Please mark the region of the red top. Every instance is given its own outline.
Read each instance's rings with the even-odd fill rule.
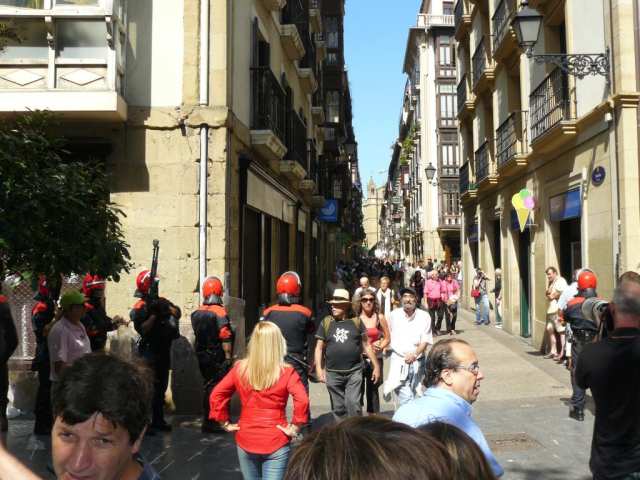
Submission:
[[[236,434],[236,441],[239,447],[250,453],[261,454],[271,454],[289,443],[290,439],[275,425],[287,426],[287,421],[285,411],[289,395],[293,396],[293,418],[291,423],[302,426],[308,422],[309,414],[309,397],[298,375],[292,367],[286,366],[276,384],[269,388],[261,391],[256,391],[240,378],[238,363],[232,369],[214,389],[210,396],[210,419],[220,422],[229,421],[229,403],[234,392],[238,392],[242,406],[240,418],[238,422],[240,429]]]

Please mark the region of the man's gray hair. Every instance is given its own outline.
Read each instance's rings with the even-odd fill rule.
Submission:
[[[614,303],[616,312],[629,315],[640,316],[640,298],[630,295],[625,289],[623,284],[622,284],[616,288],[614,292],[613,303]]]

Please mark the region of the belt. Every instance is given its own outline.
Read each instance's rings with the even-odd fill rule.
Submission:
[[[590,341],[596,337],[597,333],[589,330],[576,329],[572,329],[573,336],[578,339],[582,341]]]

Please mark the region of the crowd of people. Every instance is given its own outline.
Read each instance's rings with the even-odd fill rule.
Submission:
[[[202,284],[203,304],[191,314],[197,356],[203,380],[203,433],[234,432],[240,469],[245,479],[423,478],[454,479],[497,479],[505,473],[471,414],[471,406],[478,398],[484,374],[472,345],[457,336],[455,327],[462,275],[459,264],[439,262],[403,266],[368,258],[353,264],[341,262],[326,286],[328,310],[318,317],[302,302],[302,280],[296,272],[284,272],[276,282],[277,301],[263,312],[249,339],[246,357],[233,362],[234,329],[223,304],[224,284],[216,277],[207,277]],[[124,322],[120,317],[109,318],[104,310],[104,279],[87,274],[81,291],[64,292],[57,308],[53,300],[60,287],[41,278],[32,320],[39,345],[33,367],[39,378],[35,433],[52,433],[53,466],[58,478],[145,480],[160,478],[139,454],[144,435],[172,429],[163,416],[172,341],[179,337],[180,308],[154,293],[155,277],[145,270],[136,279],[136,302],[129,316],[140,337],[133,360],[104,352],[108,332]],[[554,267],[547,268],[547,327],[550,358],[571,357],[572,396],[570,417],[584,420],[585,389],[591,388],[597,406],[590,467],[596,479],[637,479],[640,471],[640,366],[640,275],[630,271],[620,278],[612,303],[595,302],[597,278],[589,268],[576,271],[573,284],[567,285]],[[478,325],[488,324],[489,293],[493,293],[496,307],[501,299],[501,274],[497,270],[493,290],[485,273],[477,269],[471,283]],[[309,380],[325,384],[336,424],[311,433]],[[0,396],[6,403],[7,361],[18,343],[6,298],[0,295],[0,377],[6,386]],[[0,478],[37,478],[0,447]],[[380,388],[385,399],[394,403],[393,420],[381,415]],[[237,421],[231,411],[231,399],[237,393],[242,407]],[[290,396],[293,400],[293,416],[288,420],[285,409]],[[383,363],[389,371],[383,381]],[[6,416],[0,424],[6,430]]]

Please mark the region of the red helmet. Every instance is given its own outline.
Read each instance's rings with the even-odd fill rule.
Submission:
[[[106,282],[104,278],[98,275],[93,275],[89,273],[85,275],[82,284],[82,291],[85,296],[90,297],[94,294],[95,291],[101,290],[105,289]]]
[[[50,294],[50,290],[48,286],[46,276],[42,274],[40,274],[38,280],[38,292],[41,296],[48,297]]]
[[[578,290],[596,289],[597,285],[597,279],[596,275],[592,272],[588,270],[583,270],[579,275],[577,280],[578,286]]]
[[[221,280],[217,277],[213,276],[209,276],[203,281],[202,288],[202,295],[204,299],[204,304],[222,304],[222,298],[224,288]]]
[[[301,292],[302,284],[299,275],[295,272],[289,271],[284,273],[278,278],[276,286],[276,293],[279,295],[285,295],[283,294],[299,297]]]
[[[151,272],[148,270],[143,270],[137,275],[136,280],[136,284],[137,292],[141,295],[148,295],[151,285]]]

